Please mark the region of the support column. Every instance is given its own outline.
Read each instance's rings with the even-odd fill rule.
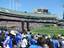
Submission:
[[[24,22],[22,22],[22,33],[24,30]]]
[[[31,30],[29,28],[29,24],[30,26],[29,22],[26,22],[27,27],[27,31]]]

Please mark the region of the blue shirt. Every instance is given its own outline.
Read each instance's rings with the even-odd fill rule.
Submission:
[[[33,39],[32,39],[30,43],[33,44],[37,44],[37,40]]]
[[[28,39],[31,40],[31,34],[27,34]]]
[[[15,38],[16,39],[16,43],[20,43],[18,42],[21,41],[22,37],[21,38],[21,34],[17,34]]]
[[[32,45],[28,48],[38,48],[38,46],[36,45]]]
[[[43,47],[36,45],[32,45],[28,48],[43,48]]]
[[[3,44],[6,46],[7,45],[10,47],[8,48],[12,48],[12,38],[9,36],[7,36]]]
[[[59,45],[59,41],[58,40],[54,40],[53,38],[52,42],[53,44],[53,48],[57,48],[61,45]]]

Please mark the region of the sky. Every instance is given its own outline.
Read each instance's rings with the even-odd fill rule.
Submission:
[[[41,8],[45,8],[49,10],[49,12],[53,13],[51,14],[56,14],[56,16],[60,19],[64,18],[63,17],[63,11],[64,9],[63,8],[64,0],[0,0],[0,7],[1,7],[5,8],[19,11],[23,12],[24,11],[31,12],[35,9]]]

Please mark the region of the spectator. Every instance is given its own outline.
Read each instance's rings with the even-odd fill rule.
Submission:
[[[18,32],[15,37],[16,41],[17,47],[18,48],[20,47],[20,43],[22,39],[21,33],[19,32]]]
[[[25,37],[24,36],[21,42],[21,48],[26,48],[28,44],[27,38]]]
[[[60,46],[60,44],[56,37],[55,35],[51,41],[52,43],[52,47],[55,48],[59,48]]]
[[[13,40],[12,42],[13,37],[17,34],[12,30],[6,38],[4,42],[3,43],[3,48],[13,48]]]
[[[31,44],[29,48],[38,48],[37,42],[34,38],[32,35],[32,37]]]

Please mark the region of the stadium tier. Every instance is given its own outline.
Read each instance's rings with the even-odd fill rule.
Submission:
[[[13,26],[17,27],[16,26],[18,27],[18,25],[21,29],[21,23],[22,25],[22,31],[24,28],[24,23],[28,24],[26,25],[28,29],[26,30],[29,30],[29,23],[44,23],[44,25],[45,25],[49,24],[48,25],[52,24],[56,26],[56,24],[57,26],[60,22],[57,18],[56,15],[52,14],[45,13],[47,14],[41,13],[33,13],[25,12],[21,12],[13,10],[6,9],[4,8],[0,8],[0,25],[3,26],[3,24],[5,25],[4,26],[10,27]],[[3,23],[3,20],[5,22]],[[11,23],[10,24],[10,22],[11,22]],[[16,24],[16,22],[17,22],[17,23]],[[63,23],[61,23],[61,24],[62,24]]]
[[[16,11],[8,10],[10,9],[0,8],[0,19],[12,21],[16,21],[14,20],[18,21],[31,22],[35,22],[44,23],[48,22],[46,23],[56,23],[57,21],[56,22],[57,19],[55,15],[51,14],[45,14],[39,13],[41,14],[37,13],[28,13]]]

